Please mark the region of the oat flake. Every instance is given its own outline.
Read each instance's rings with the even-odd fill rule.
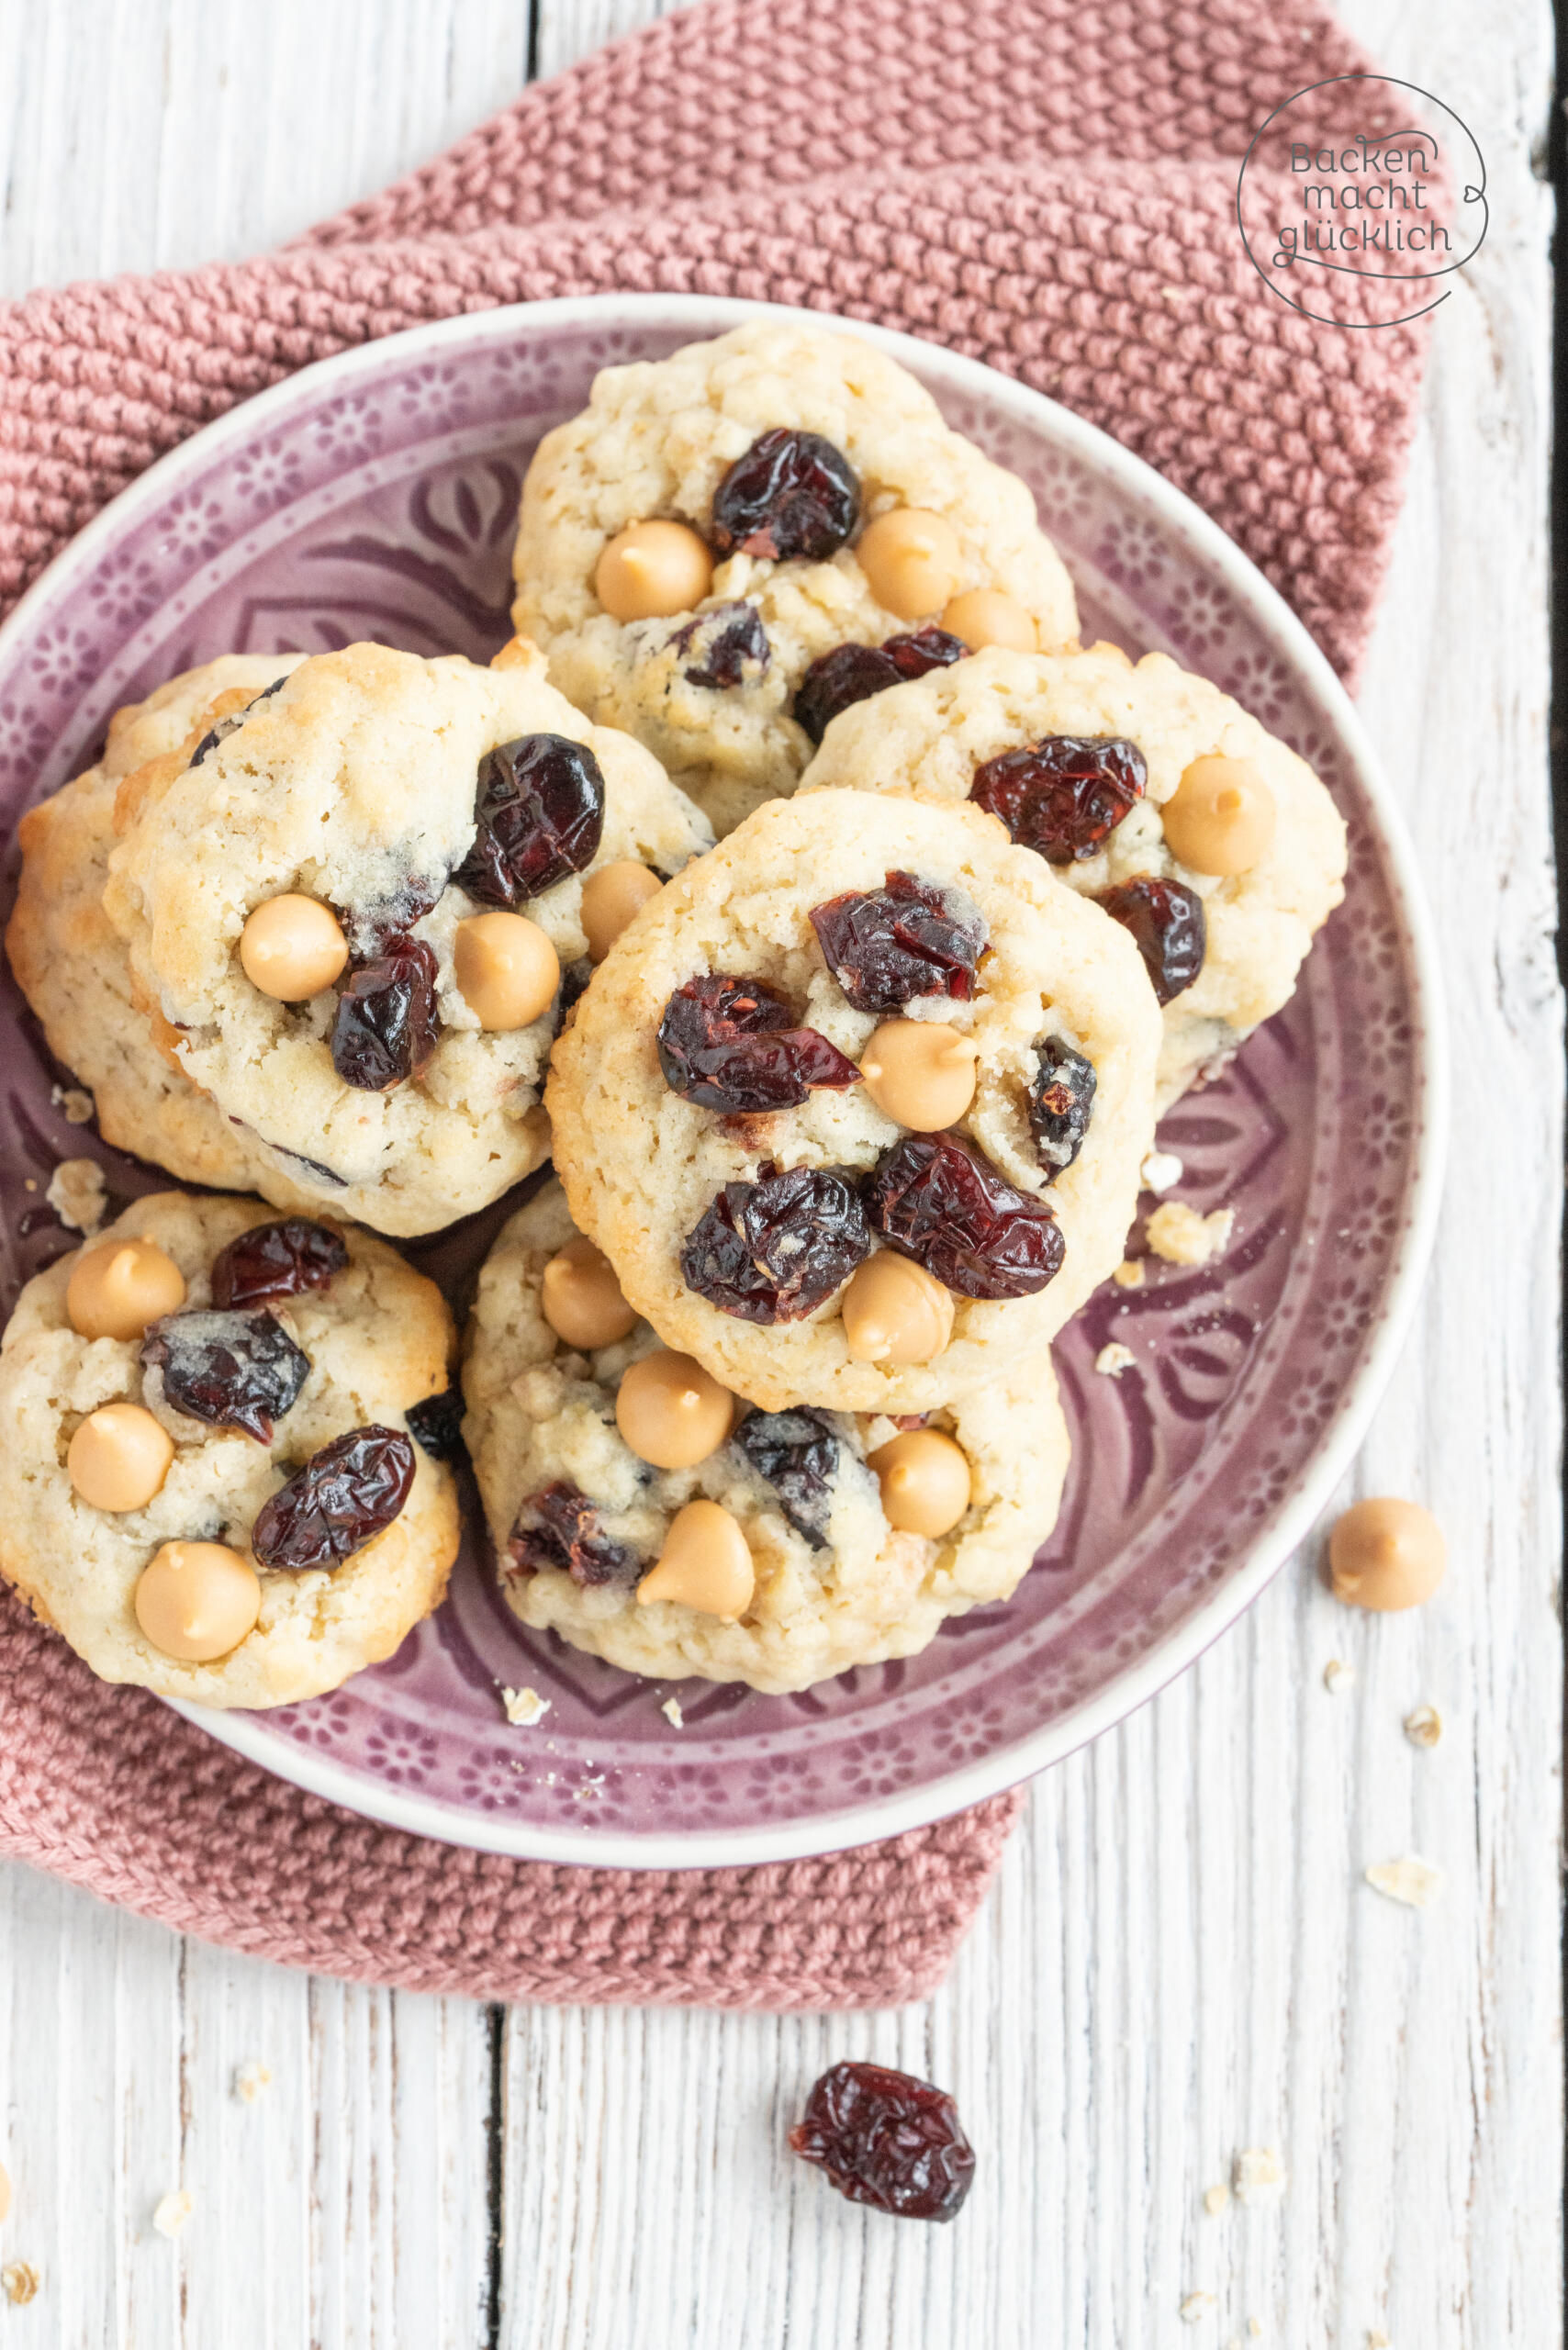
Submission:
[[[172,2239],[178,2236],[189,2220],[193,2207],[193,2198],[188,2190],[182,2188],[168,2192],[160,2199],[152,2214],[152,2226],[160,2234]]]
[[[1403,1726],[1406,1738],[1418,1747],[1428,1749],[1436,1746],[1442,1734],[1442,1719],[1434,1705],[1427,1703],[1418,1707],[1405,1718]]]
[[[0,2282],[9,2301],[14,2305],[20,2306],[30,2302],[39,2292],[39,2281],[38,2273],[28,2263],[18,2261],[8,2264],[0,2272]]]
[[[1422,1908],[1433,1905],[1443,1889],[1444,1879],[1441,1868],[1417,1856],[1410,1855],[1368,1865],[1364,1872],[1366,1882],[1382,1894],[1406,1906]]]

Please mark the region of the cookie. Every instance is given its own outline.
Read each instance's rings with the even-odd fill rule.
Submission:
[[[979,811],[859,793],[816,794],[766,806],[643,909],[610,952],[561,1035],[547,1091],[556,1167],[579,1227],[609,1255],[629,1300],[666,1345],[692,1354],[726,1387],[769,1411],[801,1403],[851,1412],[919,1412],[1012,1379],[1119,1262],[1151,1136],[1159,1017],[1132,940]]]
[[[266,1707],[318,1695],[396,1651],[409,1629],[440,1603],[460,1538],[454,1477],[419,1441],[420,1407],[446,1389],[454,1333],[442,1295],[382,1241],[352,1225],[279,1218],[258,1203],[168,1192],[140,1200],[91,1244],[64,1257],[25,1286],[0,1346],[0,1423],[7,1468],[0,1570],[100,1677],[213,1707]]]
[[[174,774],[157,762],[120,783],[104,908],[128,946],[132,981],[171,1029],[178,1066],[267,1151],[296,1193],[398,1235],[432,1231],[489,1203],[546,1156],[549,1136],[539,1091],[564,999],[587,952],[599,885],[630,876],[653,889],[711,838],[705,821],[631,738],[589,726],[550,686],[532,647],[487,670],[456,656],[430,660],[364,643],[300,662],[277,687],[212,732]]]
[[[1347,828],[1312,768],[1215,687],[1157,653],[1134,664],[1114,645],[1078,654],[1033,656],[992,649],[950,670],[895,687],[876,702],[834,718],[803,780],[802,790],[850,788],[989,806],[1015,839],[1039,848],[1061,881],[1108,904],[1138,937],[1165,1012],[1158,1091],[1161,1113],[1203,1073],[1213,1073],[1256,1026],[1288,1002],[1314,935],[1343,896]]]
[[[596,379],[588,409],[542,441],[525,480],[516,554],[515,625],[547,651],[553,682],[598,722],[624,728],[646,744],[724,834],[767,798],[790,794],[812,751],[815,688],[800,703],[809,671],[847,645],[862,654],[892,641],[886,661],[849,658],[861,689],[993,640],[1056,647],[1076,638],[1077,609],[1067,570],[1037,524],[1029,489],[946,424],[932,397],[897,363],[860,338],[767,317],[658,361],[605,369]]]
[[[658,1379],[670,1359],[577,1237],[562,1190],[551,1182],[507,1223],[484,1268],[465,1350],[465,1429],[509,1604],[522,1621],[651,1679],[692,1675],[777,1692],[800,1689],[856,1666],[920,1651],[947,1617],[1012,1595],[1055,1522],[1068,1460],[1068,1438],[1047,1356],[1017,1382],[933,1416],[923,1432],[853,1414],[790,1409],[733,1419],[730,1397],[698,1394],[710,1424],[691,1433],[681,1384]],[[670,1596],[641,1599],[655,1572]],[[938,1534],[889,1522],[891,1516],[946,1528]]]
[[[276,1160],[191,1083],[172,1056],[155,1044],[147,1009],[134,1001],[127,948],[102,909],[117,792],[125,778],[150,763],[175,761],[221,717],[226,701],[242,705],[297,665],[297,657],[230,655],[171,680],[146,699],[116,712],[101,761],[23,816],[17,831],[23,867],[5,944],[11,967],[55,1055],[94,1097],[99,1131],[110,1145],[165,1168],[181,1181],[227,1189],[262,1190],[280,1206],[303,1206],[307,1198]]]

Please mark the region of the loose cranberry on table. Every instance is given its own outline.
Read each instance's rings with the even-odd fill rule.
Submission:
[[[323,1287],[348,1265],[348,1252],[341,1232],[332,1226],[300,1216],[293,1216],[251,1227],[223,1248],[213,1261],[210,1277],[213,1304],[219,1308],[246,1308]]]
[[[767,1112],[803,1104],[812,1087],[843,1089],[860,1081],[858,1068],[816,1031],[796,1026],[789,999],[767,981],[710,973],[689,981],[668,999],[656,1035],[661,1069],[671,1090],[696,1105],[728,1113]]]
[[[770,560],[825,560],[850,541],[860,517],[860,489],[857,477],[840,450],[820,434],[780,428],[766,432],[728,469],[714,496],[710,539],[722,556],[738,553]]]
[[[263,1505],[252,1531],[252,1548],[260,1563],[273,1570],[333,1569],[381,1532],[402,1512],[414,1480],[414,1450],[408,1436],[377,1424],[352,1430],[320,1449]]]
[[[964,2203],[973,2180],[976,2155],[960,2125],[952,2096],[902,2072],[863,2062],[844,2062],[830,2067],[812,2087],[802,2120],[788,2132],[791,2150],[820,2167],[846,2198],[898,2217],[949,2221]]]
[[[526,1499],[520,1507],[508,1547],[514,1568],[526,1572],[553,1568],[566,1571],[580,1587],[639,1580],[644,1561],[601,1532],[598,1509],[577,1487],[566,1480],[556,1480]]]
[[[879,1014],[902,1011],[912,1000],[933,995],[966,1002],[973,997],[976,969],[986,943],[985,923],[977,907],[959,890],[947,889],[901,870],[890,871],[880,890],[846,893],[812,910],[810,917],[826,961],[850,1003],[857,1010]]]
[[[355,971],[339,996],[330,1042],[332,1063],[341,1080],[358,1090],[383,1091],[420,1073],[432,1057],[440,1035],[436,1005],[437,958],[428,943],[404,934],[388,939],[385,954]]]
[[[1061,1037],[1054,1035],[1042,1038],[1036,1046],[1037,1070],[1027,1097],[1027,1115],[1038,1156],[1051,1181],[1073,1163],[1081,1150],[1089,1126],[1097,1084],[1095,1069],[1087,1058],[1069,1046]]]
[[[934,625],[913,632],[896,635],[878,646],[847,643],[835,647],[811,664],[796,692],[792,713],[813,744],[820,744],[831,721],[844,710],[904,681],[920,677],[965,656],[969,649],[960,639]]]
[[[1126,739],[1053,736],[1002,754],[976,768],[969,800],[1000,819],[1015,843],[1036,851],[1056,866],[1092,857],[1147,790],[1147,766],[1137,746]]]
[[[1166,1004],[1195,981],[1203,969],[1206,950],[1206,921],[1202,897],[1188,885],[1143,875],[1103,893],[1097,902],[1132,934],[1142,957],[1159,1004]]]
[[[1057,1275],[1065,1256],[1065,1240],[1049,1205],[1013,1187],[985,1158],[947,1136],[910,1135],[887,1152],[865,1184],[865,1209],[872,1228],[958,1295],[986,1301],[1014,1300],[1039,1292]]]
[[[140,1352],[142,1365],[162,1371],[165,1395],[177,1410],[214,1426],[238,1427],[263,1445],[271,1442],[275,1423],[293,1406],[309,1372],[309,1360],[270,1312],[196,1310],[167,1316],[150,1327]]]
[[[606,800],[603,775],[591,750],[570,738],[546,733],[518,738],[489,752],[478,766],[476,809],[476,838],[454,877],[461,887],[482,903],[506,909],[540,894],[589,866],[601,842]]]
[[[801,1318],[838,1290],[870,1250],[871,1237],[859,1192],[854,1179],[836,1170],[802,1168],[776,1172],[756,1182],[736,1181],[725,1185],[687,1239],[681,1252],[681,1272],[688,1288],[734,1317],[765,1326]]]

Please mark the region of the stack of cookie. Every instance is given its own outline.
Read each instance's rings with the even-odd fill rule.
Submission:
[[[606,371],[587,411],[542,443],[522,494],[515,637],[488,668],[362,645],[313,658],[219,659],[118,715],[101,764],[28,816],[9,956],[54,1051],[93,1093],[103,1136],[196,1184],[257,1192],[276,1209],[163,1193],[28,1286],[0,1354],[0,1414],[22,1507],[0,1529],[0,1566],[102,1673],[217,1704],[270,1704],[323,1690],[392,1647],[440,1597],[456,1545],[450,1317],[438,1293],[371,1234],[425,1235],[497,1201],[553,1155],[557,1180],[530,1189],[483,1266],[465,1351],[465,1425],[506,1595],[520,1616],[634,1672],[791,1688],[925,1645],[945,1617],[1012,1594],[1054,1523],[1068,1460],[1049,1342],[1120,1261],[1158,1111],[1287,999],[1312,935],[1341,892],[1344,829],[1311,771],[1214,688],[1162,658],[1079,648],[1072,588],[1023,486],[951,430],[905,371],[857,339],[770,319],[658,363]]]

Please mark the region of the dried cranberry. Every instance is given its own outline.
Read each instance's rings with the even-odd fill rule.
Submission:
[[[724,689],[755,684],[768,673],[772,651],[759,610],[748,602],[738,600],[721,604],[687,621],[669,641],[678,654],[690,656],[690,664],[682,670],[686,681],[705,688]]]
[[[891,687],[961,659],[969,650],[962,641],[933,625],[915,632],[896,635],[877,647],[846,643],[817,658],[808,668],[796,693],[792,713],[813,744],[820,744],[830,722],[844,710]]]
[[[242,1309],[323,1287],[349,1262],[346,1247],[339,1229],[298,1215],[251,1227],[220,1249],[211,1267],[211,1293],[217,1307]]]
[[[578,1488],[566,1480],[556,1480],[521,1503],[508,1547],[514,1564],[526,1572],[547,1569],[566,1570],[577,1584],[584,1587],[639,1579],[644,1565],[634,1553],[600,1533],[598,1509]]]
[[[1063,865],[1092,856],[1146,791],[1147,766],[1137,746],[1123,738],[1052,736],[1001,755],[977,768],[969,797],[1001,820],[1015,843],[1038,852],[1053,864]]]
[[[848,2199],[897,2216],[946,2221],[953,2218],[969,2195],[976,2156],[961,2128],[952,2096],[908,2075],[867,2063],[836,2064],[820,2077],[808,2097],[804,2119],[788,2132],[792,2150],[824,2169],[834,2186]]]
[[[714,496],[711,535],[713,545],[724,556],[737,552],[771,560],[825,560],[850,540],[860,516],[859,481],[843,453],[831,442],[817,433],[780,428],[765,432],[726,472]]]
[[[958,1294],[981,1300],[1007,1300],[1032,1294],[1044,1288],[1060,1269],[1065,1251],[1064,1237],[1048,1204],[1016,1190],[986,1159],[948,1137],[910,1135],[890,1148],[867,1182],[866,1210],[873,1229]]]
[[[465,1449],[462,1430],[465,1404],[461,1389],[452,1387],[409,1408],[404,1415],[407,1427],[427,1456],[445,1462],[461,1457]]]
[[[903,870],[888,872],[883,889],[865,893],[846,893],[812,910],[810,917],[827,963],[853,1007],[872,1013],[896,1013],[915,998],[935,995],[966,1002],[973,996],[976,968],[986,943],[986,926],[978,908],[962,891],[923,881]]]
[[[770,1174],[757,1182],[734,1181],[725,1185],[687,1239],[681,1253],[681,1270],[687,1286],[727,1314],[750,1322],[768,1325],[801,1318],[827,1300],[870,1251],[870,1233],[855,1180],[836,1170],[801,1168]]]
[[[1202,899],[1196,891],[1182,882],[1141,875],[1102,894],[1098,902],[1132,934],[1145,963],[1158,1001],[1162,1006],[1193,984],[1202,971],[1206,950],[1206,921]]]
[[[689,981],[668,999],[657,1033],[658,1057],[667,1085],[681,1097],[700,1106],[728,1113],[772,1111],[804,1103],[812,1087],[844,1088],[859,1081],[859,1069],[815,1030],[793,1026],[794,1014],[786,996],[765,981],[710,973]]]
[[[1036,1046],[1037,1071],[1028,1093],[1028,1119],[1039,1158],[1052,1180],[1074,1161],[1081,1147],[1089,1125],[1097,1083],[1094,1066],[1056,1035],[1041,1039]]]
[[[263,1444],[271,1443],[275,1423],[293,1406],[310,1371],[309,1360],[269,1311],[248,1315],[236,1311],[194,1311],[167,1316],[151,1326],[140,1348],[140,1362],[162,1371],[165,1396],[179,1411],[216,1426],[239,1427]]]
[[[384,1091],[420,1072],[433,1055],[439,1034],[436,1007],[437,958],[428,943],[401,934],[386,941],[386,953],[355,971],[339,997],[330,1043],[332,1062],[341,1080],[360,1090]]]
[[[263,1506],[252,1530],[252,1549],[260,1563],[271,1569],[296,1571],[335,1567],[385,1529],[401,1513],[414,1480],[414,1449],[407,1436],[377,1424],[352,1430],[319,1449]]]
[[[517,739],[490,751],[479,764],[476,809],[476,836],[454,878],[471,896],[488,905],[508,908],[541,893],[589,866],[601,840],[606,789],[598,760],[585,744],[557,734],[542,733]]]
[[[839,1440],[828,1420],[815,1410],[792,1410],[777,1413],[756,1412],[748,1416],[734,1432],[734,1442],[752,1467],[777,1493],[785,1516],[813,1548],[825,1548],[840,1453]]]
[[[209,753],[242,726],[246,719],[260,703],[277,692],[287,680],[286,674],[261,690],[243,709],[219,719],[216,724],[199,742],[189,762],[191,768],[199,766]]]

